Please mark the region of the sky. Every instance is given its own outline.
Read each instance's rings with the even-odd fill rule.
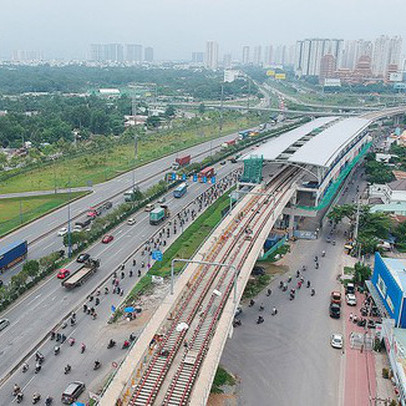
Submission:
[[[404,17],[406,13],[406,0],[214,0],[0,0],[0,57],[10,58],[13,50],[43,50],[45,58],[82,59],[88,55],[91,43],[136,43],[154,47],[155,59],[163,60],[174,59],[189,59],[192,51],[204,51],[207,39],[219,42],[220,54],[231,52],[234,58],[239,58],[242,45],[294,44],[296,40],[312,37],[355,39],[373,39],[381,34],[400,35],[406,40]]]

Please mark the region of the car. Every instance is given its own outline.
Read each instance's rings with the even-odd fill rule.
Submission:
[[[232,159],[231,157],[230,162],[234,164],[237,163],[237,159],[233,158]]]
[[[335,303],[331,303],[329,309],[329,313],[331,318],[335,318],[338,319],[340,318],[341,310],[341,306]]]
[[[79,263],[83,263],[87,261],[90,257],[90,254],[86,253],[83,253],[79,255],[76,261]]]
[[[82,227],[77,225],[75,225],[72,231],[73,233],[78,232],[82,232]]]
[[[347,305],[352,306],[356,306],[357,302],[357,300],[355,294],[347,293],[346,297],[346,301]]]
[[[355,294],[355,287],[354,283],[348,283],[346,286],[346,293],[349,294]]]
[[[130,218],[127,220],[127,224],[129,225],[133,225],[137,223],[136,222],[135,218]]]
[[[344,339],[342,334],[337,333],[333,333],[331,336],[330,341],[331,346],[334,348],[338,349],[342,349],[344,344]]]
[[[90,219],[95,219],[97,216],[98,215],[96,211],[92,210],[86,213],[87,217],[92,218]]]
[[[223,166],[226,165],[226,161],[221,161],[220,164],[221,165]]]
[[[111,242],[114,238],[112,235],[105,235],[102,240],[102,243],[106,244]]]
[[[144,211],[147,212],[151,212],[153,209],[154,211],[155,205],[151,203],[149,205],[148,203],[145,207]]]
[[[59,229],[58,233],[56,234],[59,236],[64,236],[68,233],[68,229],[64,227],[64,228]]]
[[[85,389],[85,385],[83,382],[79,381],[76,381],[69,383],[64,392],[62,393],[61,400],[63,404],[67,404],[69,405],[76,401],[83,392]]]
[[[57,275],[58,280],[59,279],[63,279],[67,278],[70,274],[70,271],[67,269],[64,268],[60,269]]]
[[[158,204],[162,204],[166,202],[166,198],[164,197],[163,197],[158,200]]]
[[[330,302],[333,303],[340,305],[341,305],[341,293],[337,291],[332,291],[331,294],[331,298]]]
[[[7,319],[0,319],[0,331],[1,331],[7,327],[8,325],[9,327],[10,321]]]

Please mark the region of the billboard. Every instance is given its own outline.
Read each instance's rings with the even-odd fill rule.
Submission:
[[[266,73],[266,75],[272,77],[270,76],[275,76],[275,71],[273,70],[268,70]]]
[[[286,74],[284,73],[279,73],[275,74],[275,79],[280,80],[285,80],[286,78]]]
[[[403,77],[402,73],[398,72],[394,72],[389,74],[389,81],[392,82],[402,82],[403,78]]]

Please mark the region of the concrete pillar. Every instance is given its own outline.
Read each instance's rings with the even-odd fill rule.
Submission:
[[[291,237],[293,237],[294,233],[294,222],[295,218],[294,214],[290,214],[289,217],[289,224],[288,229],[290,238]]]

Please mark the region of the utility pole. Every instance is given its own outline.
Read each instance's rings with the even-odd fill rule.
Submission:
[[[70,205],[71,199],[71,190],[70,181],[69,183],[69,195],[68,200],[69,198],[68,209],[68,258],[71,258],[72,254],[71,233],[71,209]]]
[[[22,207],[22,200],[20,200],[19,205],[19,210],[20,220],[20,224],[24,223],[23,222],[23,218]]]
[[[223,110],[224,92],[224,84],[222,84],[221,87],[221,97],[220,114],[220,137],[223,129]]]
[[[135,99],[133,95],[132,100],[132,114],[134,122],[133,130],[134,132],[134,160],[136,161],[138,158],[138,135],[136,131],[135,124],[136,119],[135,118],[136,114],[136,110]]]
[[[250,100],[251,86],[251,82],[249,78],[248,79],[248,94],[247,105],[247,109],[249,112],[250,104]]]
[[[356,221],[354,233],[354,240],[357,244],[357,258],[359,262],[361,250],[360,249],[360,243],[359,245],[357,241],[359,229],[360,208],[360,206],[359,195],[357,201],[357,202]]]

